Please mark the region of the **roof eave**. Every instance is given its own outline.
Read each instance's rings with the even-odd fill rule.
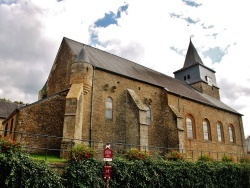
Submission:
[[[244,115],[237,112],[228,110],[223,108],[221,108],[215,105],[211,105],[211,104],[200,101],[186,96],[182,95],[181,94],[170,91],[166,88],[163,89],[170,93],[181,98],[184,98],[198,103],[207,105],[208,106],[218,109],[228,112],[236,114],[241,116],[245,116]]]
[[[217,72],[212,69],[208,67],[203,64],[196,64],[192,65],[188,67],[182,68],[172,73],[174,74],[185,70],[195,66],[201,66],[213,72],[214,73],[215,73]]]

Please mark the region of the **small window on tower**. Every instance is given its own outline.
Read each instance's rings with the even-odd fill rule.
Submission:
[[[212,79],[210,77],[206,76],[206,80],[209,86],[212,86]]]
[[[190,75],[187,75],[187,79],[190,79]]]
[[[186,80],[186,76],[184,76],[184,80]]]

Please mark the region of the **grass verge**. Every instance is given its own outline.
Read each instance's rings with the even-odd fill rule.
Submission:
[[[37,154],[31,154],[29,155],[33,160],[40,161],[45,161],[51,163],[65,163],[68,161],[65,159],[61,158],[58,156],[53,155],[49,155],[45,156],[47,155]]]

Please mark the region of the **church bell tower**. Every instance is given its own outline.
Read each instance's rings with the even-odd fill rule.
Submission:
[[[175,78],[184,82],[185,82],[202,93],[206,94],[216,99],[220,100],[219,89],[217,85],[215,74],[215,71],[205,66],[202,61],[200,57],[191,40],[190,38],[190,41],[185,60],[183,68],[174,72]]]

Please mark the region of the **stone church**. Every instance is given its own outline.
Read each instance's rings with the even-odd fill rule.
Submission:
[[[60,139],[51,143],[54,147],[65,148],[71,142],[90,141],[94,143],[115,143],[128,144],[135,147],[141,147],[150,149],[150,147],[173,148],[178,150],[190,157],[199,156],[204,152],[218,159],[225,155],[231,155],[236,159],[246,154],[242,115],[224,103],[220,99],[219,86],[217,85],[215,71],[205,66],[190,39],[183,67],[173,73],[175,78],[168,76],[123,58],[64,37],[47,80],[44,86],[39,93],[39,101],[15,110],[3,123],[6,135],[15,139],[22,139],[37,146],[45,144],[41,141],[32,141],[26,136],[21,136],[13,131],[62,137]]]

